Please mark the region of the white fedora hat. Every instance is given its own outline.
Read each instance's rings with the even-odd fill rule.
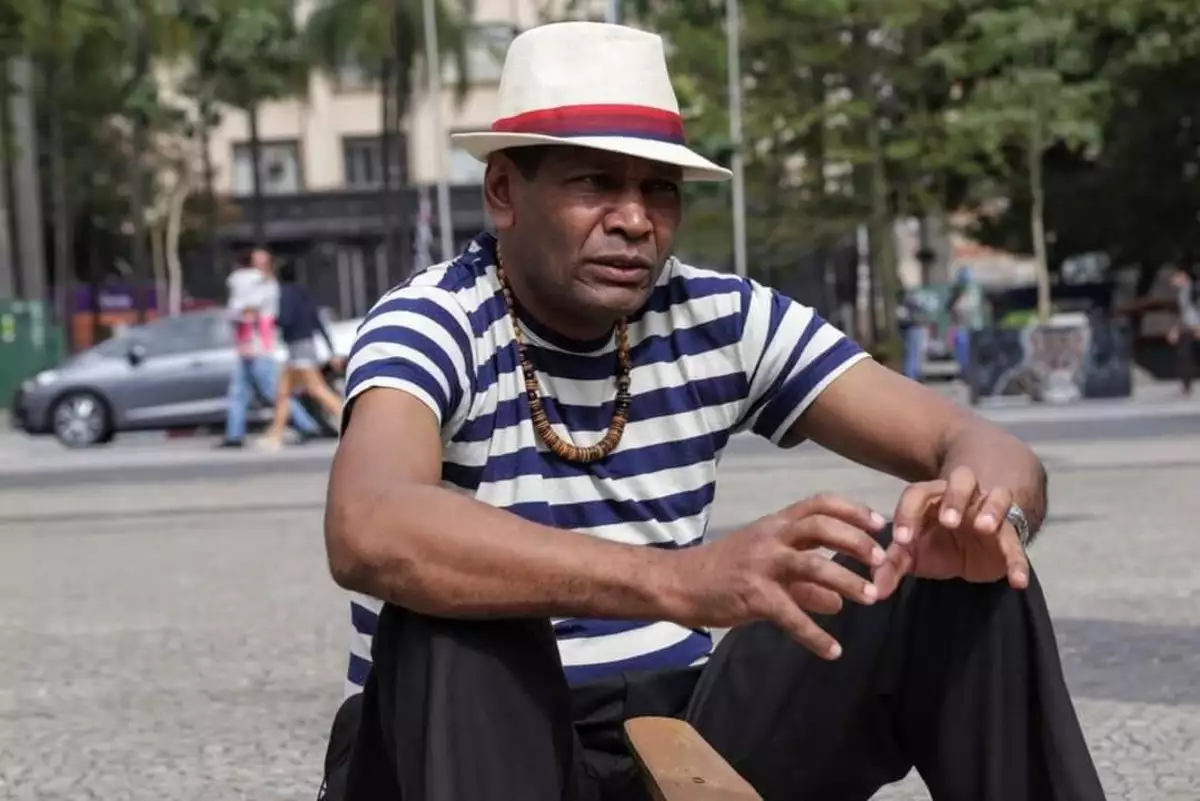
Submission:
[[[701,181],[727,180],[731,173],[687,147],[678,102],[668,75],[662,39],[656,35],[625,26],[591,22],[558,22],[533,28],[514,38],[507,53],[499,87],[500,118],[487,131],[453,134],[452,139],[473,156],[484,161],[493,152],[514,147],[551,144],[580,146],[628,155],[682,167],[684,180]]]

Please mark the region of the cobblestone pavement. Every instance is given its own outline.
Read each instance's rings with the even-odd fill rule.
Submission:
[[[343,599],[326,575],[321,534],[324,477],[310,470],[136,485],[111,483],[6,490],[0,475],[0,799],[145,801],[311,799],[318,783],[325,733],[341,693],[347,620]],[[1040,449],[1050,468],[1054,501],[1050,526],[1033,554],[1056,617],[1065,667],[1110,799],[1192,801],[1200,797],[1200,623],[1200,423],[1194,436],[1169,439],[1045,443]],[[726,461],[713,525],[727,529],[816,490],[836,490],[889,509],[900,485],[823,453],[783,454],[762,450],[737,453]],[[888,801],[928,798],[918,778],[912,777],[877,796]]]

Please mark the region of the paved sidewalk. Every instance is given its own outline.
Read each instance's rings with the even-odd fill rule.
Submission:
[[[0,477],[0,766],[0,799],[19,801],[252,799],[298,801],[314,798],[328,725],[340,697],[349,622],[344,598],[327,576],[321,533],[325,478],[321,471],[286,471],[213,478],[8,489]],[[1068,681],[1111,801],[1197,801],[1200,797],[1200,542],[1200,432],[1171,440],[1106,439],[1035,444],[1050,468],[1053,503],[1047,530],[1032,555],[1051,603]],[[825,453],[792,454],[766,450],[731,454],[723,467],[714,513],[714,530],[729,529],[817,490],[839,491],[889,511],[902,485]],[[880,793],[876,801],[924,801],[929,795],[915,776]]]

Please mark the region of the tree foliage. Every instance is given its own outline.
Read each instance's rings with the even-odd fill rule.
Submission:
[[[787,275],[806,269],[804,255],[847,239],[859,223],[868,223],[877,246],[871,256],[887,285],[896,258],[887,251],[886,233],[896,217],[974,211],[980,222],[976,233],[988,241],[1035,253],[1050,267],[1081,249],[1106,251],[1122,262],[1155,262],[1173,250],[1200,250],[1194,223],[1200,208],[1193,180],[1200,170],[1194,151],[1200,132],[1191,110],[1200,55],[1200,5],[1188,0],[767,0],[741,3],[742,62],[751,261]],[[720,157],[728,126],[723,0],[628,0],[625,11],[636,23],[663,33],[668,40],[673,77],[688,121],[689,139]],[[727,195],[702,204],[702,225],[689,227],[686,244],[724,260],[731,251]]]

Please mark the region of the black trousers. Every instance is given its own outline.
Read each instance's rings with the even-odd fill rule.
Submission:
[[[862,801],[916,767],[936,801],[1102,801],[1104,795],[1067,691],[1043,595],[1035,576],[1024,593],[1000,584],[906,580],[892,600],[867,607],[848,603],[841,613],[819,621],[843,643],[844,655],[836,662],[821,661],[769,624],[748,625],[728,633],[704,668],[627,675],[588,686],[567,688],[550,624],[540,620],[481,622],[434,619],[388,605],[382,613],[374,642],[374,667],[363,693],[347,701],[335,722],[326,763],[326,799],[340,801],[642,801],[647,797],[621,732],[622,721],[642,714],[686,718],[769,801]]]

